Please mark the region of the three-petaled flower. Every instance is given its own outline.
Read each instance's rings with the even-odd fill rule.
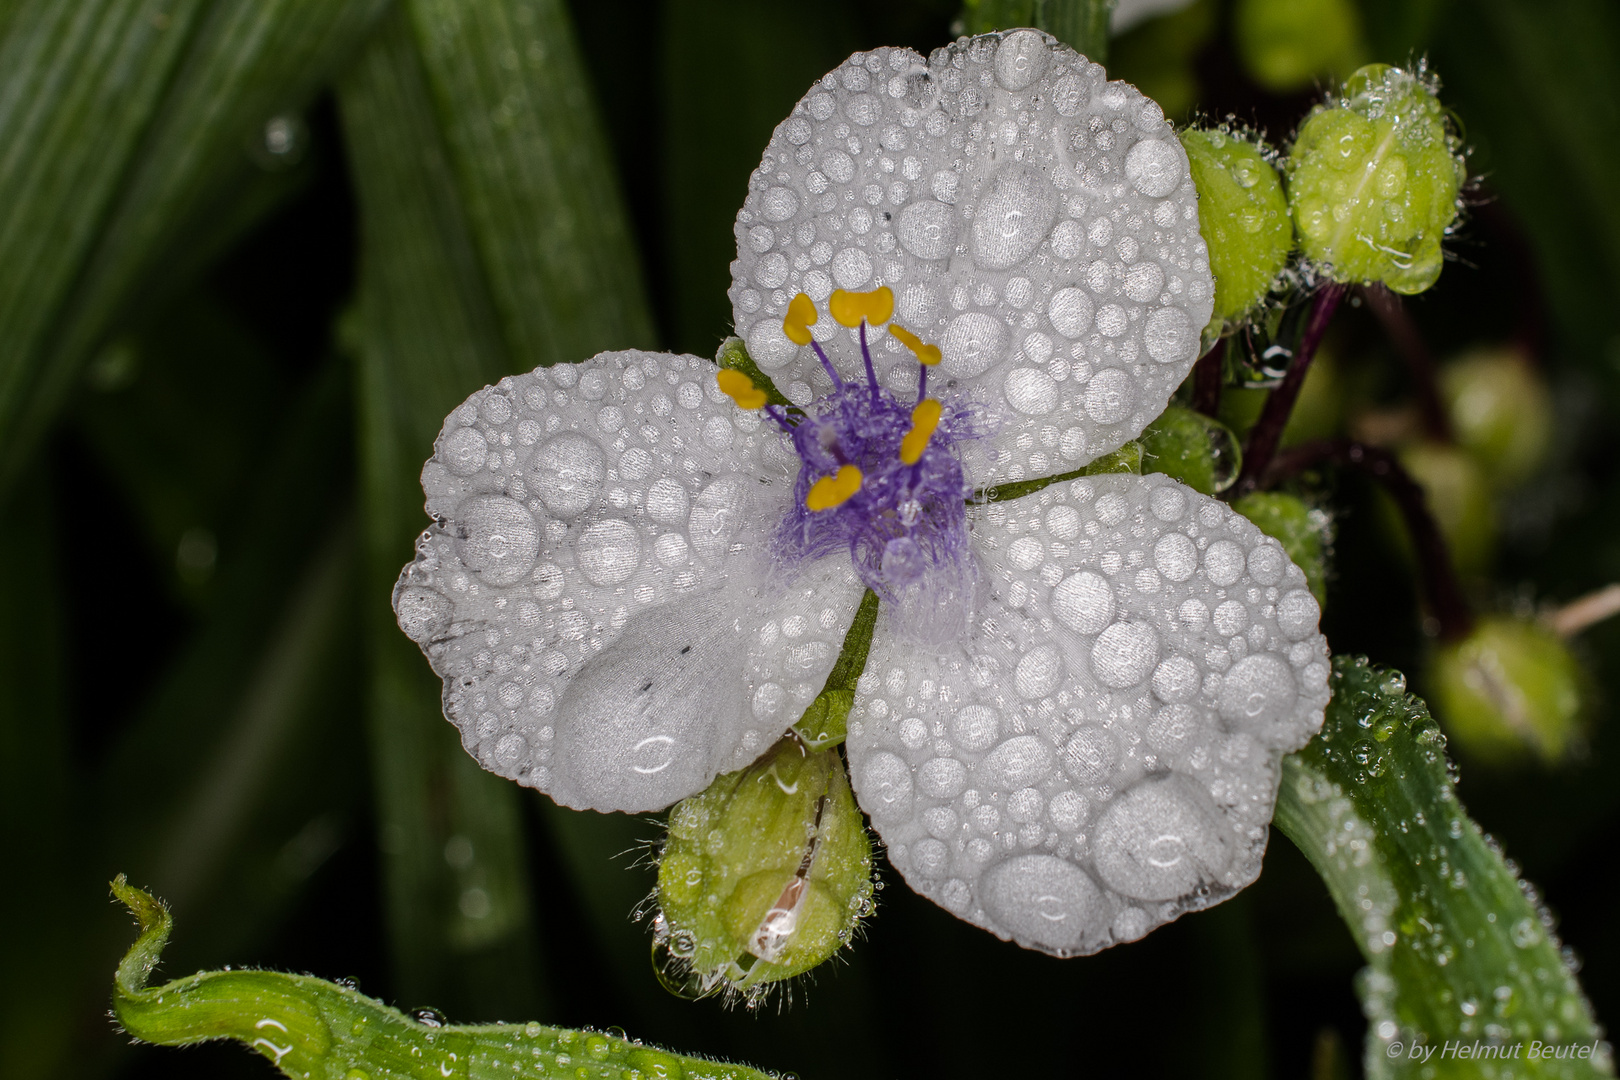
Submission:
[[[1185,155],[1156,105],[1051,38],[1020,31],[962,40],[927,57],[899,48],[858,54],[819,82],[774,133],[739,215],[731,300],[760,379],[692,357],[625,351],[509,378],[474,395],[450,416],[422,477],[434,523],[394,595],[400,622],[445,679],[445,711],[482,765],[581,809],[641,811],[669,806],[764,753],[818,696],[867,586],[885,600],[849,717],[846,750],[854,791],[908,883],[967,921],[1059,956],[1091,952],[1229,895],[1257,875],[1284,755],[1320,726],[1328,673],[1316,602],[1278,544],[1227,507],[1162,476],[1080,476],[1084,466],[1141,433],[1192,367],[1213,292]]]

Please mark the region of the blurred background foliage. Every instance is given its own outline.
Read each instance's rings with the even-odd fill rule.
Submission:
[[[620,1026],[649,1041],[815,1076],[1123,1073],[1328,1077],[1357,1059],[1364,1025],[1351,984],[1362,960],[1310,865],[1275,831],[1261,882],[1232,901],[1093,958],[1062,962],[999,943],[902,888],[886,889],[865,940],[793,992],[793,1005],[755,1015],[669,997],[651,975],[647,929],[628,918],[654,881],[643,844],[661,832],[652,820],[573,813],[477,770],[439,714],[437,683],[388,610],[389,589],[425,521],[416,476],[447,409],[500,374],[634,345],[712,354],[727,331],[731,223],[762,146],[810,82],[857,48],[902,43],[926,52],[952,37],[954,0],[798,3],[665,0],[5,0],[0,17],[0,472],[13,519],[4,547],[0,790],[13,883],[0,891],[0,1076],[270,1076],[269,1065],[228,1045],[179,1052],[129,1046],[105,1017],[109,977],[130,933],[104,885],[119,870],[173,902],[179,927],[166,973],[248,963],[357,979],[369,994],[465,1020]],[[1513,356],[1549,394],[1546,450],[1505,468],[1454,525],[1477,601],[1504,611],[1556,604],[1620,577],[1620,8],[1605,0],[1199,0],[1166,14],[1117,15],[1111,66],[1183,119],[1234,117],[1283,143],[1328,82],[1362,62],[1428,59],[1466,136],[1478,182],[1440,286],[1410,303],[1407,346],[1363,305],[1342,313],[1289,436],[1344,434],[1417,448],[1411,339],[1442,365],[1442,386],[1467,352]],[[1523,751],[1473,761],[1462,746],[1460,796],[1558,912],[1599,1018],[1620,1015],[1620,867],[1606,855],[1620,838],[1620,625],[1601,624],[1577,640],[1588,678],[1585,750],[1545,766]],[[1408,553],[1374,489],[1346,475],[1324,501],[1335,528],[1325,627],[1335,648],[1407,669],[1420,694],[1429,651]],[[1444,469],[1416,469],[1435,502],[1464,500]]]

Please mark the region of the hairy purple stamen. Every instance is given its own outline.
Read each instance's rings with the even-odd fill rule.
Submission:
[[[865,385],[841,381],[818,343],[814,349],[834,379],[832,391],[811,405],[790,433],[803,465],[796,483],[793,507],[779,529],[774,554],[784,564],[806,561],[846,548],[862,581],[887,602],[899,602],[913,586],[959,594],[971,574],[967,537],[966,500],[970,494],[955,444],[976,436],[968,411],[947,406],[925,449],[915,463],[907,464],[900,457],[901,443],[912,427],[912,404],[903,404],[878,382],[862,321],[859,334],[866,374]],[[847,465],[859,467],[863,478],[859,490],[840,505],[814,512],[805,507],[812,484]],[[920,366],[918,402],[926,391],[926,366]]]

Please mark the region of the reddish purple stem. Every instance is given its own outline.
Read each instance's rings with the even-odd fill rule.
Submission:
[[[1338,283],[1329,283],[1316,294],[1303,336],[1281,384],[1268,396],[1260,416],[1250,433],[1244,452],[1243,469],[1233,494],[1240,496],[1256,489],[1271,463],[1312,361],[1325,335],[1328,326],[1348,287]]]
[[[1422,488],[1388,451],[1345,439],[1316,441],[1292,447],[1277,454],[1262,478],[1266,487],[1326,463],[1357,469],[1377,481],[1393,499],[1399,509],[1419,564],[1420,582],[1428,608],[1438,623],[1441,641],[1454,642],[1466,637],[1474,625],[1474,614],[1457,579],[1446,542],[1430,510]]]

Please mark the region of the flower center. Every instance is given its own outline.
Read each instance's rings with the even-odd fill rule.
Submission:
[[[941,351],[893,322],[887,331],[915,355],[919,363],[917,400],[904,404],[878,382],[868,342],[868,328],[888,323],[893,313],[893,291],[886,287],[864,293],[834,291],[827,309],[837,323],[858,331],[865,377],[855,382],[843,379],[809,328],[820,319],[814,303],[802,292],[790,303],[783,328],[790,341],[813,347],[832,383],[831,392],[797,412],[766,403],[769,396],[741,371],[721,370],[718,385],[742,408],[761,408],[785,430],[802,462],[792,507],[779,529],[774,554],[781,563],[807,561],[846,547],[863,582],[887,602],[897,602],[936,575],[956,593],[969,571],[965,501],[971,493],[953,445],[974,435],[967,413],[926,396],[928,369],[940,361]]]

